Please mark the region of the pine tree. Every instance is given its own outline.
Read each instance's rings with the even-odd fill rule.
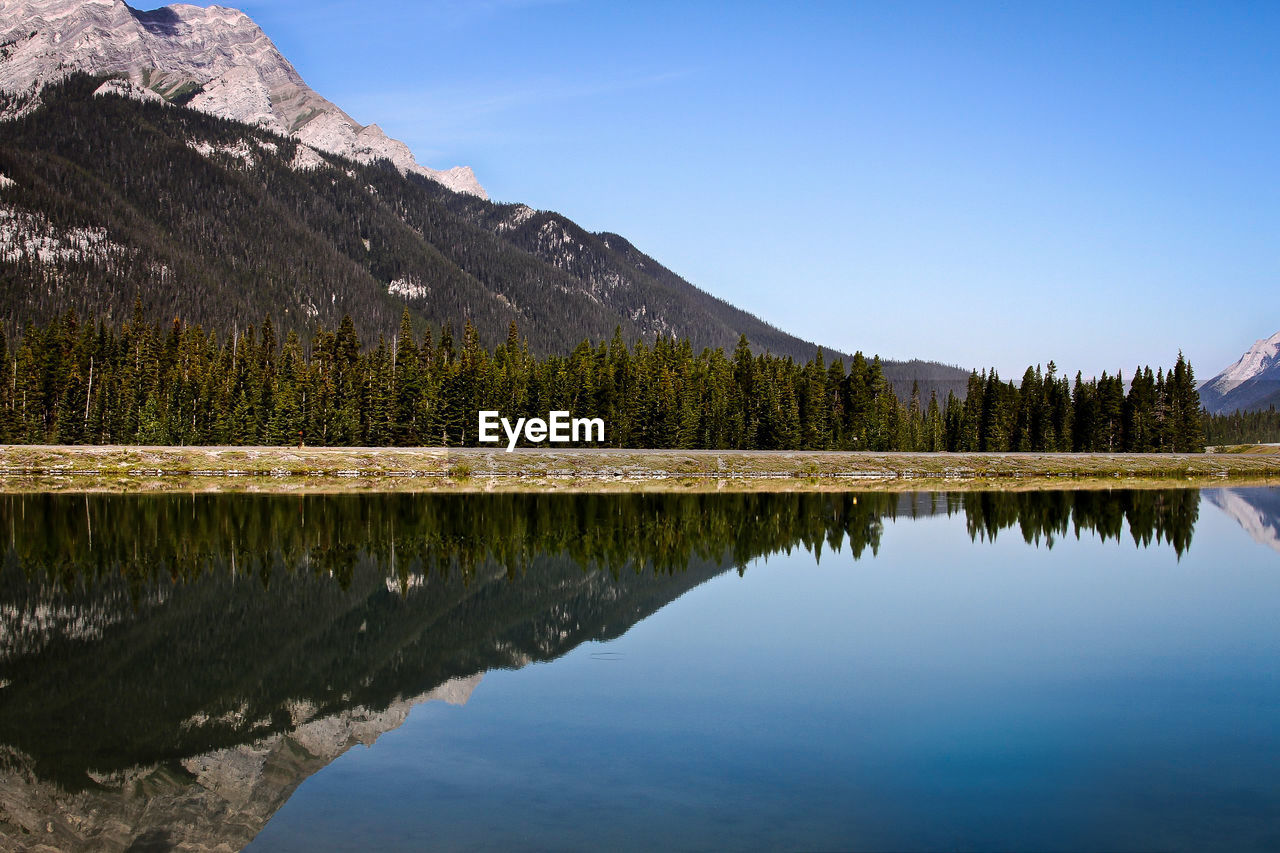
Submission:
[[[959,440],[957,450],[968,452],[976,452],[983,449],[983,413],[987,406],[985,399],[986,389],[988,385],[986,372],[972,371],[969,378],[966,395],[960,411],[959,424]]]
[[[393,386],[391,390],[393,411],[391,432],[394,443],[399,446],[414,446],[422,443],[423,437],[419,431],[419,418],[418,402],[423,393],[421,371],[421,356],[415,340],[411,315],[406,307],[402,312],[400,330],[393,347]]]
[[[733,375],[734,383],[733,404],[736,414],[734,420],[734,447],[742,449],[758,446],[761,401],[755,373],[755,361],[745,334],[740,337],[733,356]]]
[[[1171,418],[1174,422],[1173,447],[1174,452],[1203,452],[1205,443],[1201,415],[1201,405],[1192,367],[1180,351],[1174,368],[1171,393],[1172,405]]]

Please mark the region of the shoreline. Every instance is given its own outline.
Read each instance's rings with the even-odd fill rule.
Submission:
[[[712,450],[518,449],[513,452],[486,448],[193,447],[0,445],[0,492],[221,492],[287,493],[377,491],[454,492],[598,492],[1024,490],[1095,488],[1161,488],[1224,485],[1280,485],[1280,452],[1265,446],[1202,454],[928,453],[849,451],[722,451]]]

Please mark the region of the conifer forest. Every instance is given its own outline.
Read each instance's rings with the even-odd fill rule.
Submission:
[[[494,409],[513,420],[559,410],[606,421],[604,446],[629,448],[980,451],[1198,452],[1204,449],[1206,428],[1192,367],[1180,354],[1174,366],[1091,378],[1061,376],[1055,365],[1028,367],[1018,383],[1001,378],[995,369],[970,374],[966,395],[898,396],[875,357],[826,360],[821,351],[802,364],[792,358],[754,353],[744,335],[731,353],[669,338],[627,343],[618,331],[610,341],[584,341],[568,354],[535,357],[513,322],[504,343],[488,350],[471,322],[417,333],[406,309],[398,335],[362,343],[349,316],[334,330],[320,329],[305,341],[295,332],[278,335],[271,318],[223,337],[177,319],[167,328],[147,321],[139,303],[133,318],[118,326],[82,321],[70,313],[42,326],[28,325],[16,341],[0,340],[5,382],[0,382],[0,441],[13,443],[219,445],[477,446],[477,412]]]

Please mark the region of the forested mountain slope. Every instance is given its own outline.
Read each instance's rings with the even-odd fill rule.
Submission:
[[[395,335],[406,303],[419,326],[471,319],[486,344],[497,344],[514,320],[535,353],[566,353],[584,339],[605,340],[620,326],[625,339],[687,336],[695,347],[732,348],[744,332],[755,348],[804,360],[818,349],[693,286],[615,234],[591,234],[558,214],[461,195],[419,175],[404,175],[387,161],[359,164],[314,150],[266,130],[158,102],[97,93],[103,79],[79,75],[48,87],[41,94],[42,106],[0,126],[0,314],[9,333],[67,311],[117,321],[129,316],[136,295],[151,318],[166,322],[176,317],[223,333],[273,317],[278,328],[308,333],[319,325],[334,328],[349,313],[364,341]],[[963,390],[967,372],[931,362],[885,362],[885,375],[905,392],[917,378],[923,391]]]

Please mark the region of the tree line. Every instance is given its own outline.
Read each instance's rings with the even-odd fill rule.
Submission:
[[[606,446],[658,448],[903,450],[908,451],[1202,451],[1205,429],[1192,367],[1180,354],[1174,368],[1139,369],[1127,383],[1119,373],[1089,379],[1059,375],[1055,363],[1027,368],[1020,383],[1002,380],[995,368],[970,374],[966,396],[899,398],[877,358],[826,361],[820,350],[808,361],[753,352],[744,335],[731,353],[709,347],[696,354],[689,339],[626,343],[619,329],[609,342],[582,341],[570,354],[535,357],[513,322],[502,345],[487,350],[471,322],[418,334],[406,308],[397,334],[366,347],[349,316],[305,342],[292,330],[281,340],[269,315],[258,328],[236,329],[225,338],[177,319],[167,328],[146,321],[140,304],[135,304],[134,316],[119,326],[64,315],[43,326],[28,325],[12,344],[0,334],[4,381],[0,381],[0,441],[11,443],[404,446],[476,446],[478,411],[499,410],[506,418],[541,417],[556,409],[606,421]]]
[[[1250,411],[1237,411],[1232,413],[1218,414],[1205,413],[1203,417],[1206,443],[1210,445],[1228,445],[1270,443],[1280,443],[1280,411],[1273,405],[1264,410]]]

